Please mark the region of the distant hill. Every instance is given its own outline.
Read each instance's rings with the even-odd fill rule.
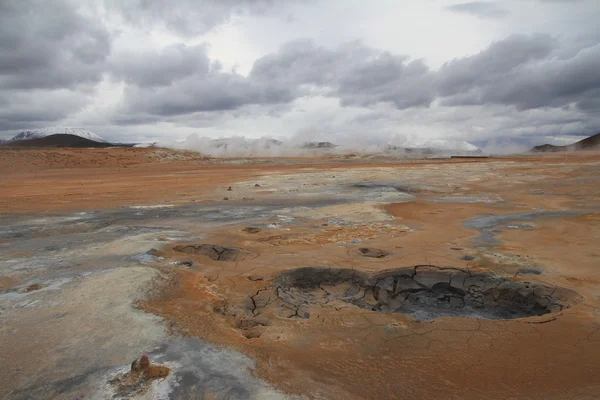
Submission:
[[[533,147],[529,152],[552,152],[573,151],[592,150],[596,149],[600,149],[600,133],[594,135],[570,145],[562,146],[555,146],[550,144],[546,144]]]
[[[63,147],[86,148],[103,148],[116,146],[106,142],[100,142],[75,135],[67,134],[54,134],[52,135],[46,136],[39,138],[15,140],[2,144],[2,146],[19,147]]]
[[[18,141],[25,140],[38,139],[52,135],[62,134],[67,135],[74,135],[97,142],[107,142],[104,139],[95,133],[85,129],[81,128],[71,128],[54,127],[50,128],[38,129],[24,131],[20,132],[10,140],[13,141]]]

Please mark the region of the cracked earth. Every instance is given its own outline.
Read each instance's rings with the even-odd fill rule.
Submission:
[[[64,157],[78,159],[77,169],[65,164],[37,170],[21,169],[2,177],[0,227],[0,354],[6,372],[0,376],[0,397],[12,399],[49,398],[352,399],[595,399],[600,397],[600,318],[600,154],[465,160],[378,160],[370,159],[204,160],[191,157],[155,157],[146,149],[124,153],[117,165],[86,165],[84,149]],[[39,197],[46,187],[52,198]]]

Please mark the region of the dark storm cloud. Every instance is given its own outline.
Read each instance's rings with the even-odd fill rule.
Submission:
[[[92,84],[100,81],[103,70],[103,63],[110,52],[111,38],[107,30],[93,19],[84,17],[63,1],[39,1],[19,0],[19,1],[0,1],[0,89],[72,88],[81,84]]]
[[[382,53],[378,57],[350,70],[340,78],[338,89],[333,93],[340,98],[342,106],[368,106],[385,102],[393,104],[397,109],[405,109],[413,107],[429,106],[435,97],[433,81],[434,77],[422,60],[407,61],[407,57],[395,56],[388,53]]]
[[[361,64],[378,53],[374,50],[369,48],[358,42],[351,42],[333,49],[322,46],[318,46],[311,40],[298,40],[283,45],[278,52],[262,57],[255,62],[250,75],[252,79],[275,82],[285,85],[295,85],[308,84],[320,86],[326,86],[335,85],[341,75],[345,75],[348,70]]]
[[[390,103],[399,109],[430,105],[435,96],[434,75],[421,60],[413,60],[368,48],[357,42],[350,43],[331,49],[319,46],[310,41],[295,41],[285,45],[277,52],[258,59],[247,77],[214,69],[207,71],[207,61],[202,63],[202,68],[185,70],[194,73],[177,80],[179,71],[174,68],[163,68],[157,59],[155,68],[162,68],[161,83],[171,83],[163,87],[151,87],[155,82],[145,78],[146,61],[130,65],[127,76],[136,77],[125,80],[130,83],[126,90],[122,112],[129,111],[136,114],[171,116],[202,112],[235,110],[247,105],[259,104],[273,106],[288,103],[297,98],[317,93],[338,99],[343,106],[370,106],[379,103]]]
[[[122,112],[132,112],[134,121],[140,115],[174,116],[202,112],[237,110],[248,105],[279,105],[288,103],[297,98],[317,94],[338,99],[342,106],[367,107],[386,102],[399,110],[428,106],[438,97],[445,106],[455,106],[497,104],[513,106],[520,110],[545,107],[562,107],[574,103],[581,109],[591,111],[597,109],[600,89],[600,46],[586,48],[570,57],[557,57],[560,42],[549,35],[516,35],[494,43],[480,53],[448,62],[436,71],[429,69],[423,61],[374,50],[356,42],[330,49],[305,40],[287,43],[277,52],[258,59],[247,77],[211,68],[202,48],[187,48],[169,49],[182,58],[190,60],[182,70],[181,63],[168,60],[161,64],[161,54],[128,65],[127,73],[123,75],[127,85]],[[153,64],[148,73],[147,64]]]
[[[170,45],[159,51],[149,51],[137,54],[124,54],[116,55],[110,63],[110,67],[114,77],[135,85],[148,87],[169,85],[173,82],[195,74],[205,76],[209,71],[210,61],[203,46]]]
[[[122,111],[134,114],[166,116],[173,116],[201,112],[210,112],[234,110],[245,105],[258,104],[278,104],[292,101],[295,97],[292,91],[286,88],[251,81],[244,77],[233,73],[223,73],[218,70],[207,74],[199,74],[178,81],[169,86],[149,88],[130,86],[126,89]]]
[[[468,2],[454,5],[445,8],[452,12],[471,15],[480,18],[488,18],[492,19],[497,18],[502,18],[510,14],[508,11],[500,7],[496,3],[488,2]]]
[[[503,40],[492,44],[486,49],[475,55],[454,60],[443,65],[439,73],[440,83],[440,91],[442,95],[452,95],[465,92],[472,88],[497,82],[513,70],[521,67],[528,62],[545,58],[558,46],[558,42],[549,35],[535,35],[531,36],[515,35]]]
[[[111,50],[111,37],[107,30],[93,18],[85,17],[69,4],[60,0],[52,1],[20,0],[18,1],[0,1],[0,131],[41,127],[55,124],[74,112],[80,111],[90,100],[89,96],[94,85],[100,81],[105,70],[105,61]]]
[[[44,127],[52,125],[68,116],[71,113],[79,111],[89,103],[90,98],[83,94],[68,90],[33,90],[21,92],[7,91],[0,92],[0,132],[3,131]]]
[[[440,93],[445,105],[472,105],[495,104],[512,105],[522,110],[545,107],[562,107],[575,102],[582,109],[594,108],[597,104],[600,85],[600,45],[583,49],[570,58],[560,58],[553,55],[553,50],[557,48],[558,42],[552,38],[541,34],[531,36],[514,36],[493,44],[489,48],[474,56],[458,59],[444,65],[438,73]]]
[[[418,106],[428,106],[434,98],[432,77],[426,65],[421,60],[411,61],[406,56],[397,56],[366,47],[359,42],[352,42],[332,49],[319,46],[310,41],[296,41],[284,45],[277,53],[266,56],[256,61],[250,75],[251,79],[292,87],[300,85],[311,85],[326,95],[339,98],[342,105],[367,106],[382,102],[390,102],[400,109]]]

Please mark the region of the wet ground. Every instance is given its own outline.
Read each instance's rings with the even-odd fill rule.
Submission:
[[[275,161],[263,173],[221,175],[220,185],[207,185],[202,198],[131,203],[101,207],[49,212],[4,212],[0,221],[0,354],[6,370],[0,377],[0,397],[13,399],[72,398],[128,398],[239,399],[310,398],[324,399],[467,398],[595,399],[600,395],[600,263],[600,159],[586,158],[579,161],[499,160],[450,164],[432,162],[363,165],[346,160],[333,170],[306,161],[299,170],[277,170]],[[167,374],[131,380],[132,362],[144,354]],[[181,187],[191,184],[182,177]]]

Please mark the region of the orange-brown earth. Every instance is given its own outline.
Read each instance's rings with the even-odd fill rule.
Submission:
[[[366,218],[353,205],[339,205],[327,217],[318,209],[305,211],[295,224],[247,233],[244,226],[228,226],[205,233],[200,226],[197,233],[208,235],[202,242],[245,249],[253,256],[237,262],[219,261],[205,256],[178,252],[174,246],[188,243],[168,243],[159,254],[169,261],[194,260],[194,266],[157,264],[167,277],[140,307],[165,319],[175,335],[195,335],[215,344],[232,347],[257,359],[256,375],[284,392],[322,399],[592,399],[600,397],[600,250],[600,156],[595,154],[467,160],[433,160],[406,162],[362,160],[341,163],[334,159],[300,159],[289,165],[280,160],[231,164],[203,159],[189,153],[154,153],[156,149],[58,150],[26,149],[3,154],[0,167],[13,172],[0,176],[0,211],[7,213],[91,209],[136,204],[204,201],[219,202],[233,184],[235,197],[239,191],[259,199],[281,198],[277,178],[326,171],[342,179],[371,180],[383,173],[426,186],[407,202],[381,202],[364,206]],[[256,314],[254,300],[273,292],[273,284],[279,272],[308,265],[374,272],[419,265],[431,265],[498,274],[523,282],[529,280],[575,290],[584,301],[562,311],[542,316],[509,320],[446,317],[420,322],[405,314],[377,312],[350,306],[344,308],[307,306],[308,317],[281,317],[267,310]],[[523,221],[535,225],[535,229],[498,228],[497,242],[477,245],[472,241],[481,234],[462,223],[477,216],[525,213],[541,210],[580,210],[582,214]],[[361,257],[360,247],[383,249],[391,254],[384,258]],[[272,183],[265,188],[238,189],[243,183],[259,179]],[[519,269],[532,266],[544,270],[542,275],[520,275]],[[349,219],[361,215],[361,221],[350,224],[331,224],[331,218]],[[309,185],[321,185],[320,178],[305,176]],[[387,215],[386,220],[369,220],[368,215]]]

